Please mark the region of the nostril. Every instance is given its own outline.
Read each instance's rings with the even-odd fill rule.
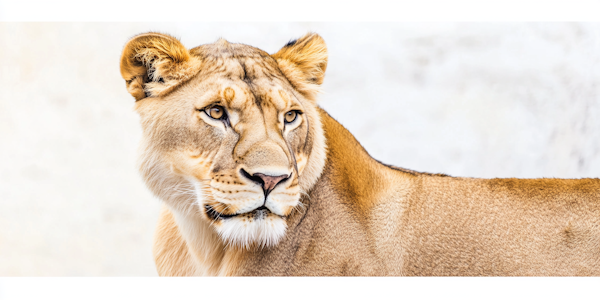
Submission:
[[[245,177],[253,181],[262,186],[264,186],[265,182],[263,181],[261,177],[257,176],[254,176],[250,174],[246,171],[244,169],[240,169],[241,174]]]

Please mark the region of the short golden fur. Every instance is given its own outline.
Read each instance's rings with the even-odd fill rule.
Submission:
[[[222,40],[188,50],[176,39],[165,34],[147,33],[135,37],[126,44],[121,60],[121,73],[136,104],[143,130],[139,170],[148,186],[164,203],[156,233],[154,255],[159,274],[169,276],[192,275],[420,275],[428,276],[600,275],[600,179],[477,179],[422,173],[385,165],[373,159],[346,129],[317,106],[316,97],[327,66],[327,49],[321,37],[312,33],[289,43],[273,55],[247,45],[235,44]],[[216,107],[217,114],[224,110],[226,117],[212,118],[209,111]],[[271,190],[266,190],[267,180],[282,180]],[[289,123],[284,115],[297,116]]]

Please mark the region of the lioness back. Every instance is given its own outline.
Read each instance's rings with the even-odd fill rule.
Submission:
[[[406,245],[408,262],[404,269],[406,275],[520,275],[568,275],[600,275],[600,179],[567,180],[563,179],[480,179],[421,176],[416,185],[416,192],[410,199],[404,222],[408,225],[404,234],[410,237]]]
[[[273,55],[247,45],[230,43],[223,39],[188,50],[176,39],[166,34],[146,33],[134,37],[126,45],[121,56],[121,70],[128,92],[136,99],[135,110],[139,113],[143,132],[140,150],[139,170],[147,186],[164,204],[157,227],[153,251],[158,273],[167,276],[202,275],[427,275],[600,275],[600,179],[475,179],[423,173],[385,165],[373,159],[347,130],[317,105],[317,98],[327,65],[327,49],[322,38],[314,33],[292,41]]]

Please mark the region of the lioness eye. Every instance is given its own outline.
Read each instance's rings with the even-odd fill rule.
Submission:
[[[219,106],[216,106],[212,107],[207,110],[207,114],[214,119],[221,119],[224,115],[224,111],[223,107]]]
[[[285,123],[289,123],[293,122],[296,118],[297,116],[297,112],[295,111],[290,111],[285,114]]]

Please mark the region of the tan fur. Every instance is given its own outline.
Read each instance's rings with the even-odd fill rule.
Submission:
[[[161,221],[158,226],[154,245],[153,254],[156,259],[157,269],[161,270],[161,275],[172,276],[191,276],[197,274],[196,265],[193,258],[188,250],[186,242],[180,233],[173,217],[169,212],[167,208],[163,207],[160,214]]]
[[[144,132],[140,152],[140,171],[149,188],[164,203],[156,233],[154,253],[159,274],[169,276],[200,275],[422,275],[429,276],[600,275],[600,179],[490,179],[456,178],[440,174],[427,174],[385,165],[373,159],[346,129],[317,106],[316,97],[328,62],[324,41],[314,33],[290,43],[272,56],[254,47],[222,41],[188,50],[170,36],[150,33],[135,37],[125,47],[121,64],[122,73],[134,98]],[[257,184],[244,177],[242,169],[274,176],[291,175],[288,179],[265,198]],[[240,235],[235,229],[252,228],[253,224],[270,224],[286,231],[282,238],[265,228],[255,232],[272,234],[264,238]],[[202,110],[212,105],[223,106],[229,117],[227,122],[209,118]],[[283,114],[291,110],[301,111],[296,123],[283,124]],[[220,214],[238,214],[230,219],[211,219],[206,205]],[[270,210],[261,220],[254,211],[263,201]]]

